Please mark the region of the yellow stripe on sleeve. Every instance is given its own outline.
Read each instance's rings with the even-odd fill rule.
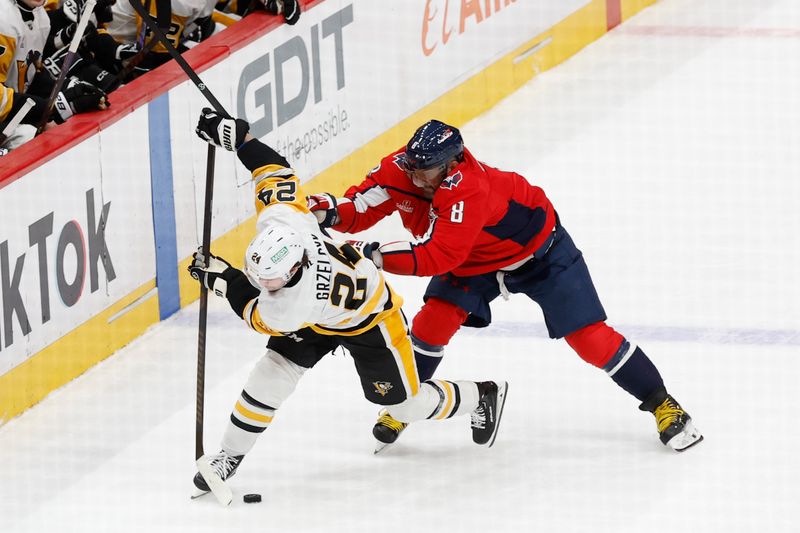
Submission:
[[[249,316],[249,320],[245,320],[251,328],[260,333],[272,336],[277,335],[284,335],[280,332],[269,328],[263,321],[260,316],[257,305],[257,300],[253,300],[253,304]]]
[[[382,300],[383,296],[384,296],[386,284],[382,274],[379,272],[379,285],[374,294],[364,305],[360,311],[358,316],[366,316],[372,313],[374,310]]]

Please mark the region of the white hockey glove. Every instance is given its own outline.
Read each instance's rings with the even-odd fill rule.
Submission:
[[[193,255],[193,261],[188,265],[188,270],[193,278],[220,297],[226,297],[228,286],[227,280],[223,276],[228,273],[228,269],[234,269],[231,265],[223,259],[210,254],[207,266],[201,247]]]
[[[364,257],[372,261],[378,269],[382,268],[383,264],[381,252],[379,251],[380,243],[372,241],[372,242],[353,240],[345,241],[352,246]]]
[[[338,200],[332,195],[328,193],[321,193],[314,195],[307,196],[307,207],[316,217],[319,225],[323,228],[327,228],[331,227],[339,222],[337,210]]]
[[[196,134],[205,141],[211,144],[225,149],[231,151],[235,151],[243,144],[245,137],[249,131],[249,125],[247,121],[240,119],[236,119],[224,117],[213,110],[209,108],[203,108],[196,129]]]

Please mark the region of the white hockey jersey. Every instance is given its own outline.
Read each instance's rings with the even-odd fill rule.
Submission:
[[[171,0],[171,25],[166,34],[172,45],[177,48],[187,28],[191,28],[193,22],[199,18],[210,16],[214,10],[215,0]],[[121,43],[133,43],[137,41],[138,36],[142,30],[142,21],[136,12],[127,0],[119,0],[112,7],[113,20],[106,25],[104,31],[110,34],[117,41]],[[154,19],[156,16],[156,1],[151,1],[149,11]],[[153,51],[165,53],[166,49],[159,43],[153,47]]]
[[[0,121],[6,120],[11,109],[15,92],[25,92],[36,73],[36,66],[42,59],[42,54],[50,28],[50,20],[43,6],[32,10],[33,18],[28,23],[23,19],[15,0],[0,0]]]
[[[242,315],[248,325],[259,332],[272,335],[292,332],[308,326],[322,335],[356,335],[364,332],[401,307],[402,299],[390,288],[383,275],[370,260],[363,257],[349,244],[330,240],[321,233],[316,218],[307,208],[306,200],[298,179],[290,168],[272,164],[256,169],[253,173],[258,217],[257,226],[259,232],[271,224],[278,223],[289,225],[304,236],[304,244],[310,263],[297,284],[272,292],[262,289],[258,298],[249,301]]]

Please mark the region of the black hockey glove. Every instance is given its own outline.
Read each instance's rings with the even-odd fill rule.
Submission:
[[[372,242],[352,240],[345,241],[354,248],[364,257],[372,261],[378,269],[381,269],[383,265],[382,256],[379,250],[380,244],[377,242],[372,241]]]
[[[75,56],[66,76],[77,78],[78,80],[90,83],[107,93],[111,92],[119,87],[120,83],[112,74],[98,65],[92,60],[90,55],[84,55],[80,53]],[[57,80],[61,72],[68,50],[68,48],[64,47],[54,53],[43,61],[44,70],[49,74],[53,81]]]
[[[120,62],[129,60],[136,56],[141,50],[137,43],[131,43],[127,44],[121,44],[115,48],[114,55],[115,60]]]
[[[104,109],[110,105],[107,101],[105,92],[89,83],[81,81],[74,80],[69,83],[67,88],[59,93],[56,98],[54,108],[55,113],[51,117],[60,125],[75,114],[96,110]]]
[[[202,248],[199,248],[193,255],[193,260],[187,268],[193,278],[220,297],[226,297],[228,287],[228,283],[226,278],[233,274],[233,268],[228,262],[223,259],[210,254],[208,266],[202,253]]]
[[[307,207],[316,217],[321,228],[328,228],[338,223],[338,217],[337,208],[338,202],[335,197],[328,193],[321,193],[307,197]]]
[[[121,81],[117,77],[106,70],[93,63],[87,63],[74,75],[80,80],[87,82],[98,88],[107,94],[112,92],[120,87]]]
[[[301,9],[298,0],[265,0],[265,6],[267,11],[275,15],[281,14],[282,13],[287,24],[292,25],[296,24],[300,17]]]
[[[200,138],[209,143],[230,151],[235,151],[243,144],[245,137],[249,131],[249,124],[244,120],[225,117],[220,115],[215,111],[209,108],[204,108],[201,113],[196,129],[196,133]]]
[[[66,26],[52,33],[53,45],[57,51],[58,50],[68,47],[71,43],[73,37],[77,28],[77,24],[75,22],[71,22]]]
[[[110,34],[104,32],[100,33],[96,32],[87,36],[86,41],[87,46],[94,56],[95,61],[104,69],[115,72],[121,68],[121,63],[129,60],[136,56],[140,51],[140,47],[135,43],[120,43],[113,38]]]
[[[115,76],[92,61],[78,55],[69,69],[67,75],[88,83],[102,90],[107,94],[119,88],[120,84],[120,80]],[[60,73],[63,64],[64,56],[54,56],[44,61],[45,68],[55,81]]]
[[[211,16],[196,19],[193,24],[195,26],[193,30],[186,35],[185,39],[199,43],[211,36],[216,29],[216,23]]]

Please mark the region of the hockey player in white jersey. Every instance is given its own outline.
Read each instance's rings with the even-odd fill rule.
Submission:
[[[170,25],[165,32],[167,38],[178,51],[183,52],[187,49],[183,45],[189,35],[201,24],[205,29],[205,38],[213,33],[215,26],[211,18],[216,0],[171,0]],[[136,43],[143,33],[149,35],[149,28],[143,27],[143,22],[128,0],[119,0],[111,8],[113,18],[105,27],[98,31],[98,35],[104,38],[109,36],[114,39],[106,39],[102,42],[106,48],[112,50],[118,50],[120,45],[131,51],[144,43]],[[172,58],[162,43],[156,43],[151,50],[137,65],[134,74],[140,74],[164,64]],[[149,12],[154,19],[157,17],[157,4],[154,0],[149,3]],[[106,68],[113,68],[107,63],[115,58],[103,58],[102,65]],[[132,56],[121,62],[125,64]],[[99,41],[96,46],[101,47]],[[151,36],[145,39],[151,40]],[[121,59],[118,55],[117,60]]]
[[[44,8],[45,0],[0,0],[0,129],[18,113],[28,99],[34,101],[34,107],[22,117],[21,124],[4,143],[5,148],[15,148],[34,137],[38,125],[47,109],[47,100],[52,84],[40,88],[40,94],[29,92],[43,58],[42,54],[51,28],[49,18]],[[58,94],[50,118],[61,124],[74,114],[105,108],[107,104],[104,91],[88,83],[71,79]]]
[[[206,141],[236,153],[242,163],[251,171],[255,183],[257,234],[246,250],[244,273],[218,257],[211,256],[207,265],[199,251],[188,268],[193,276],[217,295],[226,298],[235,312],[254,330],[271,336],[264,357],[256,364],[232,412],[219,454],[208,458],[212,481],[198,473],[193,480],[198,490],[205,491],[231,476],[293,390],[304,372],[339,345],[347,349],[352,356],[367,400],[385,407],[394,419],[405,423],[426,419],[443,419],[470,413],[473,441],[489,447],[494,443],[506,396],[507,382],[430,380],[420,384],[400,298],[387,283],[381,271],[359,252],[359,244],[334,242],[321,233],[315,216],[309,212],[300,183],[284,157],[248,134],[249,126],[245,120],[224,118],[210,109],[203,109],[196,131]]]

